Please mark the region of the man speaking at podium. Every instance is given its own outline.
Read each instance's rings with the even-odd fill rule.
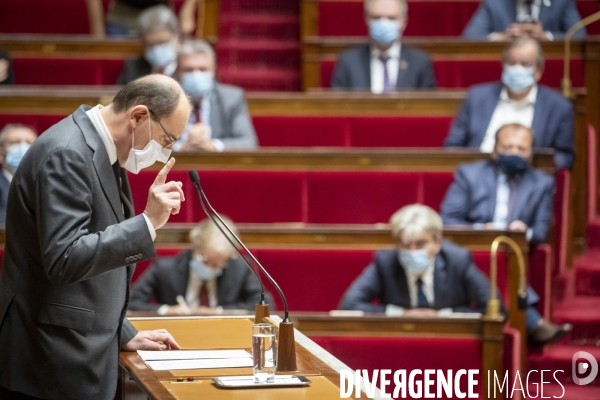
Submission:
[[[164,76],[151,75],[127,84],[107,107],[80,106],[77,111],[48,130],[33,144],[23,159],[12,181],[8,199],[4,264],[0,284],[0,399],[113,399],[116,393],[119,350],[180,348],[166,330],[138,332],[125,317],[128,303],[129,285],[135,263],[156,256],[153,241],[157,230],[166,223],[170,215],[178,213],[184,198],[180,182],[167,182],[166,177],[176,160],[170,159],[158,174],[150,190],[144,214],[135,215],[125,169],[136,173],[158,161],[167,162],[170,148],[185,127],[191,111],[189,101],[176,81]]]

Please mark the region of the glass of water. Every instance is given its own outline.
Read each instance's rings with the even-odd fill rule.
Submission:
[[[277,355],[275,341],[275,334],[276,328],[274,325],[266,323],[253,324],[252,330],[253,356],[253,371],[255,383],[273,383],[276,369],[276,359]]]

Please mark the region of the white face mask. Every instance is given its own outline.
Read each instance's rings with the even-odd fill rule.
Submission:
[[[157,160],[165,164],[168,160],[172,150],[164,147],[153,139],[152,140],[151,131],[150,117],[149,120],[149,142],[143,149],[139,150],[134,149],[134,130],[132,130],[132,147],[130,150],[128,158],[125,164],[124,168],[132,173],[137,174],[143,169],[153,165]]]

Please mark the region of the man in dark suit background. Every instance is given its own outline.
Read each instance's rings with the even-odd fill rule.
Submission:
[[[531,244],[546,243],[552,217],[555,186],[553,177],[529,165],[532,154],[532,133],[530,129],[518,124],[509,124],[498,129],[495,147],[490,159],[470,164],[463,164],[458,167],[453,184],[449,188],[441,207],[441,216],[446,225],[463,225],[484,224],[489,227],[497,229],[524,230]]]
[[[407,23],[408,17],[406,0],[364,0],[365,23],[369,26],[371,45],[362,45],[344,52],[340,54],[332,78],[331,84],[333,88],[362,90],[369,90],[375,93],[389,92],[400,89],[429,88],[436,88],[435,74],[429,57],[426,53],[409,47],[401,43],[401,37]]]
[[[9,187],[15,172],[23,157],[31,145],[36,140],[37,135],[32,127],[22,124],[7,124],[0,132],[0,223],[5,223],[6,211]]]
[[[210,218],[206,219],[189,232],[193,250],[187,250],[173,257],[167,257],[156,260],[132,287],[129,310],[156,311],[161,315],[188,315],[194,313],[217,313],[224,309],[244,309],[253,311],[261,299],[261,286],[257,279]],[[228,218],[222,217],[228,226],[237,234],[237,228]],[[265,293],[265,301],[273,307],[273,301],[270,293]],[[178,296],[184,297],[184,302],[178,301]]]
[[[119,350],[125,350],[179,348],[172,336],[164,330],[138,332],[125,317],[129,294],[129,282],[136,262],[155,257],[154,240],[156,231],[167,222],[169,215],[178,213],[184,199],[180,182],[166,182],[167,174],[176,160],[168,160],[170,147],[184,127],[190,112],[189,101],[175,80],[161,75],[151,75],[126,85],[108,106],[82,106],[74,113],[46,131],[27,151],[12,180],[8,203],[4,262],[0,285],[0,398],[89,399],[112,400],[116,392]],[[125,169],[135,173],[159,160],[167,163],[159,173],[150,189],[144,213],[135,216]]]
[[[226,149],[251,149],[257,147],[258,142],[254,128],[248,112],[248,108],[243,89],[235,86],[222,84],[215,81],[216,59],[214,50],[208,42],[201,40],[187,40],[182,43],[179,54],[177,77],[186,93],[191,97],[194,105],[194,112],[190,117],[188,124],[179,141],[174,147],[174,151],[222,151]]]
[[[396,249],[379,251],[375,254],[373,263],[366,268],[345,293],[340,304],[340,309],[351,310],[360,310],[373,313],[384,313],[390,316],[441,316],[456,312],[477,312],[484,313],[490,294],[490,282],[475,266],[469,251],[442,239],[443,226],[441,217],[432,209],[423,205],[416,204],[403,207],[391,216],[390,222],[393,236],[396,241]],[[560,327],[543,320],[535,308],[535,304],[539,299],[533,291],[528,290],[528,307],[526,311],[527,327],[530,343],[534,346],[542,346],[556,341],[566,334],[568,327]],[[379,304],[373,304],[373,300],[378,300]]]
[[[0,85],[11,85],[15,84],[14,72],[11,60],[9,56],[6,52],[0,50]]]
[[[173,76],[177,68],[177,53],[179,45],[179,23],[177,17],[171,9],[165,5],[159,5],[148,8],[141,13],[138,20],[139,34],[145,49],[144,55],[126,61],[121,74],[118,79],[117,84],[122,85],[144,76],[154,73]]]
[[[467,95],[444,143],[445,147],[475,147],[484,152],[493,152],[496,131],[502,126],[511,123],[517,123],[532,128],[534,135],[533,149],[550,148],[555,149],[555,163],[557,169],[572,167],[574,158],[574,112],[571,102],[553,89],[537,83],[543,74],[544,58],[540,44],[533,38],[519,38],[510,43],[504,50],[502,58],[504,69],[501,82],[488,83],[474,86],[470,88]]]
[[[540,40],[561,40],[569,28],[581,19],[574,0],[483,0],[480,6],[463,32],[463,37],[477,39],[487,38],[491,40],[508,40],[517,37],[531,37]],[[582,40],[586,38],[586,32],[584,28],[574,34],[573,39]]]

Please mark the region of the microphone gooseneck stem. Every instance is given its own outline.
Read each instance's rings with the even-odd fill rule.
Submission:
[[[205,213],[215,224],[232,246],[238,253],[242,259],[253,273],[254,273],[258,281],[261,286],[261,300],[259,304],[265,304],[265,293],[264,286],[257,271],[253,268],[247,260],[241,253],[237,247],[215,219],[208,211],[204,204],[202,197],[202,190],[199,185],[199,182],[194,182],[194,186],[195,186],[198,193],[201,205]],[[220,217],[216,212],[215,213],[218,218],[223,224],[229,233],[235,237],[235,234],[231,230]]]
[[[262,273],[266,276],[273,285],[279,294],[284,304],[284,322],[289,322],[289,313],[287,301],[283,292],[277,283],[270,275],[262,265],[255,257],[252,253],[237,236],[233,232],[229,230],[232,236],[247,253],[260,269]],[[201,199],[201,203],[205,201],[207,206],[216,217],[222,223],[226,226],[225,222],[221,218],[211,205],[200,184],[199,179],[193,182],[198,192]],[[204,203],[203,206],[204,209]]]

